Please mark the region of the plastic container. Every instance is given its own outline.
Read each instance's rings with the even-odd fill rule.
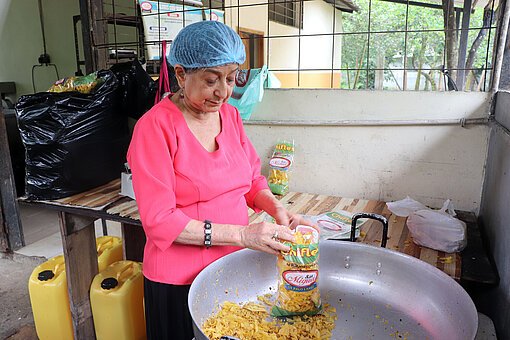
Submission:
[[[115,262],[123,260],[122,240],[118,237],[110,236],[103,236],[96,238],[98,262],[98,269],[100,273],[103,270],[111,264]]]
[[[146,338],[145,318],[143,304],[143,286],[142,263],[131,261],[119,261],[112,264],[95,276],[90,289],[90,297],[93,317],[97,340],[141,340]]]
[[[74,339],[67,287],[64,256],[61,255],[51,259],[35,268],[32,273],[29,280],[29,292],[33,315],[37,334],[40,340],[61,340]]]

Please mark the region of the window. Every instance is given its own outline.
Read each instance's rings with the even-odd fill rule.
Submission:
[[[224,0],[202,0],[202,3],[205,8],[210,8],[224,10],[225,7]]]
[[[301,6],[299,0],[269,0],[269,19],[275,22],[290,26],[302,28],[303,21],[302,23]]]
[[[378,0],[355,0],[360,9],[356,15],[343,15],[342,50],[342,88],[357,89],[416,90],[442,91],[455,89],[477,91],[484,91],[488,88],[492,66],[492,48],[494,44],[495,30],[494,22],[496,18],[494,2],[476,5],[466,10],[457,6],[459,2],[443,1],[450,6],[434,1]]]
[[[489,91],[493,65],[493,52],[496,48],[498,8],[502,6],[500,1],[473,1],[472,8],[463,9],[461,2],[452,0],[223,0],[200,0],[185,0],[172,0],[177,7],[167,15],[186,18],[185,26],[201,10],[206,20],[221,20],[239,33],[246,46],[248,57],[244,67],[255,68],[265,64],[281,80],[283,88],[322,88],[367,89],[406,91],[444,91],[454,89],[472,91]],[[154,8],[162,6],[171,0],[107,0],[103,3],[106,16],[119,19],[109,22],[107,42],[93,46],[98,50],[105,49],[123,50],[135,49],[138,57],[147,55],[148,67],[153,74],[157,74],[159,61],[151,56],[150,49],[161,45],[158,37],[149,39],[144,35],[140,13],[141,3],[151,2]],[[124,18],[121,13],[136,19],[137,30],[118,27]],[[156,19],[160,14],[159,10],[150,14]],[[107,62],[114,63],[119,61],[119,57]],[[98,38],[91,41],[102,41],[97,29]],[[97,19],[98,24],[105,21]]]

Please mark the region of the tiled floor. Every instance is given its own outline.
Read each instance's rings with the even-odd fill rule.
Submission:
[[[26,246],[15,252],[22,255],[44,257],[48,259],[63,254],[62,243],[61,239],[57,212],[53,210],[23,205],[19,205],[22,226],[24,234]],[[107,221],[107,225],[108,235],[121,237],[120,224],[115,222]],[[95,221],[96,236],[103,236],[101,220]]]

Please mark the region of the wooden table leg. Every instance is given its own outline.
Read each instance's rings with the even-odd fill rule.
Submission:
[[[95,339],[95,333],[89,294],[89,290],[93,279],[98,272],[97,252],[96,247],[94,222],[95,218],[63,212],[59,212],[59,220],[62,237],[66,269],[67,283],[74,335],[75,340],[84,339]]]
[[[122,223],[121,226],[122,230],[123,246],[124,259],[129,260],[143,262],[143,254],[146,238],[143,228],[140,226],[124,223]]]
[[[1,241],[0,248],[3,251],[8,251],[17,250],[25,245],[24,236],[20,218],[18,204],[16,200],[17,195],[15,186],[7,135],[6,125],[2,109],[0,104],[0,194],[0,237]]]

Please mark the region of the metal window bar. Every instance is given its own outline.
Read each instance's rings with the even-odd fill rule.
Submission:
[[[372,1],[370,0],[369,2],[368,21],[368,25],[367,44],[367,64],[366,77],[365,88],[368,89],[369,87],[369,71],[370,53],[370,47],[371,25]],[[360,61],[360,65],[361,67],[361,63]]]
[[[386,33],[405,33],[405,30],[392,30],[390,31],[372,31],[348,32],[326,33],[302,34],[301,33],[301,37],[326,36],[333,36],[356,35],[381,34]],[[291,38],[295,38],[299,35],[290,35],[269,35],[261,37],[255,37],[255,39],[268,39]],[[423,29],[421,30],[408,30],[407,33],[415,33],[438,32],[444,32],[444,29]],[[483,27],[473,27],[465,29],[460,28],[451,30],[455,31],[460,31],[465,30],[470,31],[479,30]],[[123,42],[122,45],[131,46],[135,46],[140,42],[136,41],[131,42]],[[102,44],[96,44],[95,47],[107,47],[112,45],[109,43]],[[147,40],[146,45],[149,43],[157,43],[157,40]],[[497,28],[497,26],[486,27],[486,29],[492,30]],[[453,68],[456,70],[461,68]],[[490,52],[490,45],[488,49]],[[174,12],[168,12],[171,13],[176,13]]]
[[[298,62],[297,81],[297,86],[300,87],[300,80],[301,74],[300,70],[301,62],[301,26],[299,23],[298,28]],[[301,9],[304,7],[303,4],[303,0],[301,0],[300,3],[300,7]],[[301,10],[300,11],[301,14]]]
[[[442,65],[446,65],[446,42],[446,32],[445,34],[445,38],[443,46],[442,64]],[[447,78],[445,73],[443,72],[440,76],[439,80],[440,79],[441,80],[445,87],[445,91],[447,91]],[[448,29],[447,28],[446,22],[444,25],[444,29]],[[441,88],[441,82],[439,85],[439,88]],[[441,8],[443,11],[444,13],[444,9],[442,9],[442,5]]]
[[[404,71],[403,82],[403,86],[402,90],[405,91],[407,90],[407,58],[407,52],[408,34],[408,30],[409,10],[409,1],[407,1],[406,6],[406,11],[405,30],[404,51]]]
[[[488,26],[477,27],[459,28],[458,26],[454,29],[413,29],[409,30],[408,26],[409,8],[410,5],[419,5],[425,7],[442,7],[439,5],[423,3],[406,0],[382,0],[406,4],[406,28],[403,30],[383,30],[375,31],[371,30],[372,0],[369,0],[369,29],[365,32],[335,32],[335,8],[336,0],[333,2],[333,25],[331,33],[303,34],[302,29],[304,2],[314,0],[285,0],[283,1],[271,0],[267,2],[246,4],[240,4],[238,0],[236,5],[231,5],[227,6],[223,0],[217,7],[213,5],[213,1],[209,1],[208,5],[209,10],[217,8],[224,10],[237,8],[238,16],[238,32],[240,24],[240,7],[268,6],[267,36],[253,37],[256,39],[264,39],[266,43],[266,62],[269,68],[269,57],[270,51],[269,47],[271,39],[297,37],[299,42],[298,51],[298,69],[274,69],[268,68],[272,71],[298,71],[298,86],[300,86],[300,77],[302,71],[307,71],[320,70],[331,71],[331,87],[334,88],[334,72],[337,71],[355,70],[366,71],[367,75],[366,84],[365,88],[369,88],[369,71],[384,70],[395,71],[404,70],[404,81],[406,73],[409,69],[407,63],[407,35],[410,33],[441,32],[445,32],[453,30],[458,32],[484,29],[488,29],[488,39],[484,67],[460,68],[460,66],[451,70],[476,70],[488,71],[493,69],[493,65],[488,66],[491,49],[490,42],[492,31],[498,27],[492,24],[493,20],[491,19]],[[404,68],[393,68],[389,67],[379,68],[369,67],[370,45],[371,35],[378,33],[405,33],[404,58]],[[354,34],[365,34],[368,36],[367,59],[367,67],[349,68],[342,67],[338,68],[334,68],[334,41],[336,36],[345,36]],[[332,36],[332,60],[330,69],[307,69],[301,68],[301,37],[326,36]],[[287,13],[291,13],[297,20],[298,35],[270,35],[270,13],[271,7],[278,4],[289,5],[294,5],[299,4],[296,15],[295,11],[289,7]],[[120,45],[138,47],[138,51],[145,51],[145,46],[156,43],[160,44],[161,38],[160,32],[158,33],[159,41],[145,41],[142,43],[140,37],[135,42],[124,41],[121,44],[117,39],[118,34],[117,29],[117,24],[119,20],[116,9],[116,1],[112,0],[111,4],[113,13],[114,39],[114,47],[117,51]],[[177,12],[182,13],[184,21],[185,13],[192,10],[186,10],[184,0],[182,0],[182,10]],[[97,48],[108,48],[112,45],[108,43],[93,45]],[[134,0],[134,5],[138,10],[137,14],[139,22],[141,22],[141,14],[139,11],[137,0]],[[431,70],[437,70],[437,68],[413,68],[412,71]],[[488,78],[487,75],[483,81],[483,88],[485,92]],[[158,1],[158,12],[150,15],[158,15],[158,22],[160,22],[159,0]],[[494,12],[495,1],[492,1],[491,16]],[[454,7],[455,12],[460,11],[463,8]],[[141,31],[138,36],[144,36]],[[140,52],[138,55],[144,54],[144,52]],[[442,58],[446,58],[445,52]],[[118,54],[115,60],[118,61]],[[494,41],[495,46],[498,41]]]
[[[270,57],[269,59],[270,53],[269,55],[270,47],[269,49],[270,43],[269,37],[270,33],[270,3],[269,1],[271,0],[268,0],[267,8],[268,10],[267,29],[267,37],[265,37],[266,53],[266,64],[269,70],[270,66]]]
[[[115,4],[115,0],[112,0],[112,11],[113,15],[114,35],[114,43],[115,57],[117,62],[119,62],[119,49],[117,43],[117,23],[116,12],[115,8],[116,8]],[[108,53],[108,57],[111,57],[110,56],[110,53]],[[107,59],[109,60],[111,58],[109,58]]]
[[[492,0],[491,10],[490,15],[489,27],[488,38],[487,49],[485,61],[485,72],[487,69],[488,57],[490,49],[490,43],[492,28],[493,17],[494,11],[495,0]],[[484,79],[484,91],[486,91],[486,79],[485,81]],[[495,43],[494,50],[496,50],[496,45]],[[485,79],[487,78],[487,76],[485,74]],[[493,55],[495,56],[496,54],[494,53]],[[510,1],[510,0],[506,0],[506,1]]]
[[[209,7],[215,9],[231,9],[241,7],[241,8],[246,7],[267,6],[268,2],[256,2],[258,3],[243,4],[231,5],[229,6],[225,5],[218,7]],[[296,2],[301,2],[316,1],[314,0],[269,0],[269,5],[270,4],[282,4]],[[409,1],[409,5],[412,5],[426,7],[440,8],[442,6],[425,3],[422,3],[414,1]],[[405,0],[400,2],[397,0],[380,0],[383,1],[406,4],[408,2]],[[146,16],[159,15],[159,13],[153,13],[151,14],[146,14]],[[462,8],[456,7],[455,8],[456,11],[462,11]],[[174,11],[179,13],[183,11],[182,10]],[[183,10],[186,12],[194,10]],[[167,3],[166,1],[162,3]],[[173,13],[172,11],[168,13]],[[158,0],[159,4],[160,0]],[[428,6],[421,6],[426,5]]]
[[[330,87],[334,89],[334,63],[335,57],[334,59],[335,53],[335,35],[332,35],[332,48],[331,67],[331,74]],[[336,0],[334,0],[334,2],[332,8],[333,13],[332,32],[335,33],[336,31],[335,27],[336,21]]]

